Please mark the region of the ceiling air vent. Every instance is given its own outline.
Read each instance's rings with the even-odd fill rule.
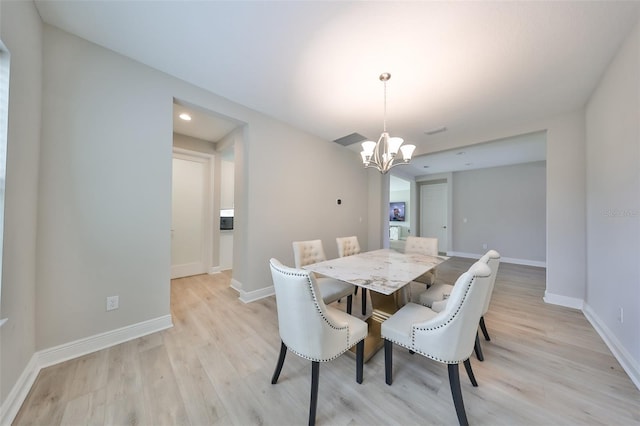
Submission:
[[[353,133],[338,139],[334,140],[334,142],[343,146],[347,146],[367,140],[368,139],[364,136],[358,133]]]

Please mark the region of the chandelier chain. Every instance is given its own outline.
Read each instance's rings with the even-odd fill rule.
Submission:
[[[387,106],[387,80],[385,80],[383,81],[384,85],[384,101],[383,120],[383,131],[386,132],[386,126]]]

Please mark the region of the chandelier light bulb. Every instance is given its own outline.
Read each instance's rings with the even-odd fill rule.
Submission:
[[[405,163],[410,161],[413,153],[417,146],[410,144],[406,145],[404,145],[400,147],[403,157],[403,161],[404,159]]]
[[[373,155],[374,150],[376,146],[376,142],[370,141],[366,141],[361,144],[361,145],[363,149],[363,153],[370,154],[368,155]]]
[[[388,141],[389,145],[389,151],[392,155],[396,155],[397,154],[399,149],[403,143],[404,141],[402,138],[398,137],[390,137]]]

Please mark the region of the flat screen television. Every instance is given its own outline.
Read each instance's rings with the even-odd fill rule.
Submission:
[[[389,221],[405,221],[405,202],[391,202],[389,210]]]

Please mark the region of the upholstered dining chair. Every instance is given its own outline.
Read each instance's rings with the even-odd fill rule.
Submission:
[[[442,311],[448,302],[448,297],[453,288],[453,285],[437,282],[419,295],[418,298],[419,303],[428,307],[437,312]],[[490,250],[478,260],[490,266],[491,272],[489,288],[484,305],[482,315],[479,322],[480,329],[481,329],[486,341],[491,341],[484,321],[484,316],[488,311],[494,287],[500,261],[500,254],[494,250]],[[476,338],[475,350],[478,360],[483,361],[484,357],[478,336]]]
[[[408,303],[381,324],[381,334],[384,339],[385,363],[385,380],[388,385],[392,385],[392,355],[394,343],[433,360],[447,364],[451,391],[458,420],[461,425],[468,425],[460,385],[458,364],[463,362],[473,386],[478,386],[471,368],[469,358],[473,350],[479,321],[488,289],[491,271],[488,265],[478,261],[472,265],[470,269],[459,277],[455,284],[446,306],[442,312],[438,313],[420,304]]]
[[[324,305],[314,274],[308,271],[286,267],[273,257],[270,261],[270,266],[276,297],[279,333],[281,338],[281,348],[276,368],[272,377],[272,384],[276,384],[280,375],[288,348],[300,357],[312,361],[311,393],[309,415],[309,425],[315,425],[318,392],[320,363],[333,360],[355,345],[356,349],[356,382],[360,384],[363,380],[364,341],[369,329],[365,322],[338,309]]]
[[[337,237],[336,239],[338,250],[339,257],[351,256],[352,255],[359,254],[361,250],[357,236],[351,236],[347,237]],[[362,288],[361,302],[362,306],[361,311],[363,316],[366,315],[367,301],[366,303],[367,288]],[[353,293],[357,295],[358,289],[357,285]]]
[[[347,298],[347,313],[351,314],[352,310],[352,303],[355,286],[349,283],[331,278],[316,275],[316,280],[325,304],[330,304],[345,297]],[[297,241],[293,242],[293,247],[295,267],[297,268],[327,260],[323,247],[322,240]]]
[[[409,254],[414,253],[431,256],[438,256],[438,238],[424,237],[408,236],[406,240],[405,249],[405,253]],[[434,284],[436,279],[436,269],[434,268],[414,280],[414,282],[425,284],[427,288]]]

